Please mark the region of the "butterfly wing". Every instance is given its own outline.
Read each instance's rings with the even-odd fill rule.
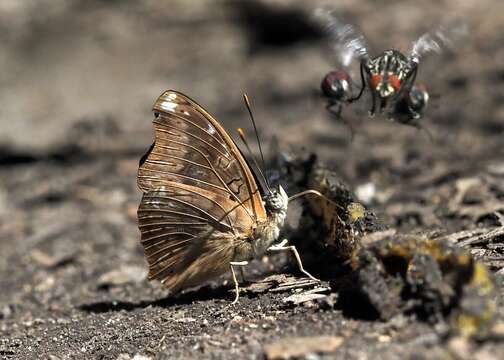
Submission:
[[[197,188],[183,184],[170,183],[161,190],[150,191],[144,194],[138,211],[139,227],[142,235],[141,240],[149,266],[149,279],[158,279],[174,292],[181,288],[196,285],[223,273],[229,269],[229,262],[233,259],[236,242],[240,241],[239,231],[235,229],[237,234],[233,231],[235,224],[240,223],[244,226],[243,217],[248,218],[242,209],[238,208],[234,211],[225,210],[226,206],[230,206],[229,200],[213,193]]]
[[[138,186],[143,191],[155,190],[164,185],[169,181],[191,185],[228,197],[232,200],[242,203],[244,208],[255,221],[266,219],[266,212],[262,203],[262,199],[251,170],[232,139],[220,124],[197,103],[185,95],[169,89],[159,97],[154,106],[154,111],[157,117],[154,121],[156,142],[144,162],[140,166],[138,178]]]
[[[161,280],[173,291],[199,283],[226,271],[233,258],[236,243],[250,237],[257,223],[265,221],[266,214],[259,191],[251,171],[236,145],[219,123],[194,101],[180,93],[169,90],[160,96],[154,106],[155,142],[147,154],[142,158],[138,174],[138,186],[144,193],[138,212],[142,241],[150,269],[148,278]]]

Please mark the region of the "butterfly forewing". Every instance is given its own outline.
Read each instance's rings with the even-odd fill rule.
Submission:
[[[218,122],[214,119],[198,104],[183,94],[173,91],[167,91],[159,97],[154,106],[154,112],[158,114],[154,122],[156,134],[155,144],[146,160],[139,169],[138,184],[143,191],[160,188],[168,181],[172,181],[191,185],[224,195],[235,201],[243,203],[244,207],[258,220],[265,219],[266,214],[261,202],[261,196],[248,166],[233,141]]]
[[[257,223],[266,220],[266,214],[258,189],[251,172],[235,144],[219,123],[208,114],[203,108],[183,94],[173,91],[167,91],[161,95],[154,105],[155,142],[141,164],[138,175],[138,184],[144,195],[138,211],[139,225],[142,235],[142,242],[150,267],[149,278],[161,280],[172,290],[193,285],[226,271],[233,256],[235,243],[249,239]]]

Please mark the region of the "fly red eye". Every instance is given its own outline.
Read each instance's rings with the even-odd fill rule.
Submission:
[[[332,98],[336,100],[343,100],[351,94],[351,81],[350,77],[348,73],[342,70],[335,70],[337,71],[332,71],[327,74],[322,81],[321,86],[322,91],[325,96]]]
[[[376,89],[380,83],[381,83],[383,78],[381,74],[380,76],[379,74],[377,75],[373,75],[371,78],[370,83],[372,88]]]
[[[390,76],[389,74],[389,79],[390,83],[396,92],[401,88],[401,81],[396,75],[392,74]]]
[[[325,84],[329,86],[338,81],[345,81],[350,82],[350,77],[348,73],[342,70],[335,70],[337,71],[332,71],[327,74],[324,78],[323,82],[325,82]]]

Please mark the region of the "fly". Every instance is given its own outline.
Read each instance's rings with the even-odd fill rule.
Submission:
[[[363,34],[353,26],[342,21],[334,12],[323,9],[318,9],[315,14],[317,22],[323,26],[330,39],[332,50],[342,67],[331,71],[325,75],[321,83],[321,90],[323,95],[327,100],[327,110],[340,119],[344,104],[350,104],[360,99],[367,88],[371,95],[371,107],[368,113],[372,117],[376,114],[384,115],[390,119],[403,124],[420,127],[419,120],[423,117],[429,101],[429,93],[426,86],[416,82],[417,75],[421,58],[430,53],[439,53],[444,48],[453,48],[454,42],[464,36],[467,30],[465,26],[460,24],[449,27],[439,27],[432,32],[425,33],[412,43],[410,51],[406,55],[395,49],[386,49],[374,57],[370,56],[366,40]],[[345,68],[349,66],[355,58],[360,63],[360,85],[355,83],[353,78]]]

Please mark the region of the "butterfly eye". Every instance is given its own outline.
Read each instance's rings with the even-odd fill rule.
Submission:
[[[158,118],[160,114],[158,112],[154,112],[154,117],[157,118]]]
[[[371,78],[370,83],[372,88],[377,89],[379,85],[382,81],[383,78],[382,75],[373,75]]]
[[[396,92],[401,88],[401,82],[399,78],[394,74],[390,74],[388,78],[390,82],[390,83]]]

